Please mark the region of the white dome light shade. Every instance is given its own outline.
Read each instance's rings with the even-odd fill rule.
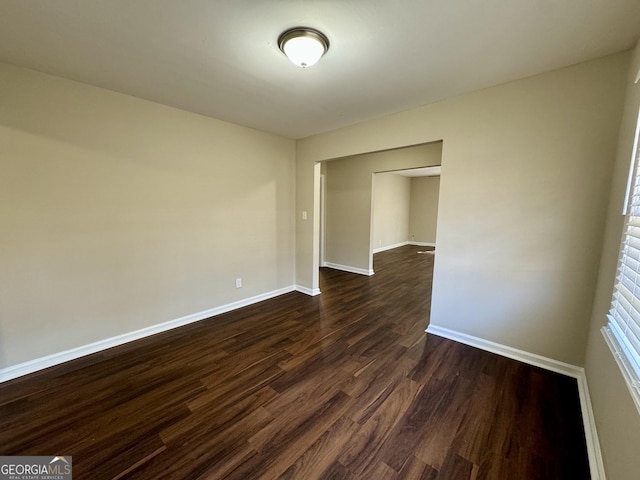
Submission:
[[[324,53],[324,47],[317,39],[310,37],[297,37],[289,40],[283,45],[283,51],[291,61],[294,64],[304,68],[311,66],[318,62],[318,61]]]
[[[281,34],[278,40],[279,47],[292,63],[303,68],[310,67],[319,61],[319,60],[329,48],[329,42],[326,36],[319,31],[309,28],[296,28],[287,31]]]

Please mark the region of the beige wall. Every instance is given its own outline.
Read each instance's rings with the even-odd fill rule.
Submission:
[[[614,158],[630,53],[622,53],[517,81],[304,139],[297,143],[298,197],[301,205],[313,205],[313,164],[318,161],[443,139],[438,229],[438,254],[435,264],[431,321],[436,325],[576,365],[583,364]],[[298,282],[314,281],[311,222],[297,222]]]
[[[640,444],[640,415],[634,405],[617,365],[600,332],[601,327],[606,324],[606,314],[609,308],[618,258],[618,254],[623,227],[623,218],[622,211],[638,113],[640,106],[640,84],[633,83],[640,68],[640,43],[635,50],[633,60],[627,76],[627,86],[623,120],[621,126],[615,167],[607,216],[605,235],[589,336],[586,358],[586,372],[608,480],[636,480],[640,471],[640,456],[637,449]]]
[[[295,142],[287,139],[20,68],[0,64],[0,313],[0,367],[9,366],[285,287],[294,285],[294,232]],[[234,278],[243,277],[244,287],[236,290]]]
[[[409,219],[411,192],[411,178],[391,173],[379,173],[374,175],[373,216],[373,227],[372,246],[374,250],[406,242],[409,234]]]
[[[438,246],[434,283],[432,323],[580,366],[586,349],[586,369],[609,480],[633,479],[640,467],[636,446],[640,443],[640,420],[616,366],[600,334],[611,293],[622,222],[620,210],[640,95],[640,87],[631,82],[640,65],[639,47],[628,79],[629,54],[620,54],[462,96],[299,141],[293,141],[66,80],[0,64],[0,368],[64,350],[291,285],[295,261],[298,284],[317,289],[318,209],[317,205],[319,161],[351,156],[347,170],[369,153],[444,139]],[[627,93],[615,171],[611,174],[626,84]],[[242,276],[245,287],[236,291],[233,279]],[[599,256],[605,219],[604,248]]]
[[[424,166],[440,165],[442,144],[437,142],[428,144],[334,160],[327,163],[326,186],[327,191],[326,224],[326,262],[349,267],[362,272],[372,272],[371,236],[372,232],[372,189],[373,173]]]
[[[409,221],[409,241],[422,243],[435,244],[436,240],[439,195],[440,183],[440,176],[432,176],[428,177],[417,177],[411,178],[411,185]]]

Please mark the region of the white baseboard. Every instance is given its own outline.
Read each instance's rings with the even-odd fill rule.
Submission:
[[[374,270],[368,270],[356,267],[354,267],[327,262],[325,264],[326,267],[343,271],[351,273],[354,273],[369,276],[374,275]]]
[[[584,427],[588,454],[590,466],[590,471],[592,480],[604,480],[606,479],[601,449],[597,432],[595,419],[589,392],[587,378],[583,367],[580,376],[577,380]]]
[[[409,244],[409,242],[405,241],[406,242],[402,242],[390,245],[377,248],[372,250],[372,253],[378,253],[384,251],[393,249],[404,246]]]
[[[321,294],[321,292],[319,288],[312,289],[300,285],[296,285],[295,290],[302,293],[306,294],[310,296],[315,296]]]
[[[426,330],[427,333],[446,338],[528,364],[575,378],[577,382],[586,442],[592,480],[605,480],[604,466],[592,407],[584,368],[528,352],[442,327],[430,324]]]
[[[8,367],[0,369],[0,383],[72,360],[149,336],[202,320],[246,306],[297,290],[293,285],[283,288],[248,298],[165,322],[82,346],[49,355]]]
[[[436,245],[435,243],[427,242],[423,242],[411,241],[407,244],[414,246],[421,246],[436,247]]]
[[[517,360],[522,362],[576,378],[578,378],[583,370],[582,368],[566,363],[497,343],[435,325],[430,324],[425,332],[446,338],[509,358]]]

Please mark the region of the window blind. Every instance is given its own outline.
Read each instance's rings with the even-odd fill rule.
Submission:
[[[639,119],[633,151],[625,210],[625,225],[620,252],[617,274],[607,326],[603,328],[604,335],[624,376],[637,408],[640,413],[640,167],[640,150],[638,144],[638,132],[640,128],[640,119]]]

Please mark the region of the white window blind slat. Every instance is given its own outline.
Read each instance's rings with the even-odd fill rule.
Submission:
[[[618,276],[617,279],[627,290],[633,292],[635,285],[637,281],[638,275],[637,273],[629,270],[622,270]]]
[[[632,377],[636,377],[636,379],[631,381],[630,387],[635,390],[636,394],[640,394],[640,382],[638,378],[640,371],[638,371],[637,366],[640,362],[640,355],[637,350],[638,340],[636,337],[636,346],[634,346],[627,334],[619,329],[616,323],[609,323],[610,327],[617,342],[618,347],[615,352],[618,356],[623,356],[622,361],[626,356],[625,368]]]
[[[639,352],[639,359],[640,357],[640,326],[635,322],[629,322],[627,331],[625,332],[626,336],[629,340],[629,342],[635,351]]]

